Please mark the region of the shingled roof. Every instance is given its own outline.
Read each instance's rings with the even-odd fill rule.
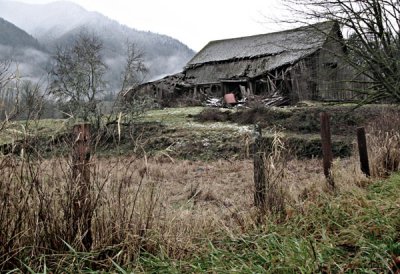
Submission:
[[[325,42],[328,36],[333,30],[337,23],[330,21],[290,30],[272,33],[230,39],[211,41],[197,54],[188,62],[186,68],[190,68],[200,66],[204,64],[221,62],[234,60],[260,58],[261,57],[282,55],[283,59],[279,63],[292,63],[299,59],[312,53],[321,48]],[[275,67],[280,65],[275,63]]]

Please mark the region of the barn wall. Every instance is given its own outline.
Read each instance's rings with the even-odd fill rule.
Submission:
[[[291,84],[291,88],[290,99],[293,104],[299,101],[310,100],[316,100],[316,80],[315,71],[316,57],[317,56],[313,55],[301,60],[290,69],[289,74]]]
[[[331,101],[346,101],[353,100],[355,97],[350,81],[353,74],[354,75],[353,71],[346,65],[342,59],[342,57],[345,53],[343,47],[337,34],[337,30],[334,29],[327,39],[327,41],[324,46],[319,52],[317,60],[317,86],[318,94],[317,99]]]
[[[322,49],[315,51],[315,48],[283,52],[279,54],[266,56],[259,56],[249,59],[237,59],[224,62],[207,63],[186,68],[184,72],[143,86],[136,92],[153,96],[160,101],[172,101],[179,97],[190,98],[194,101],[201,101],[208,97],[218,97],[229,91],[229,84],[222,84],[221,80],[236,80],[245,79],[249,81],[246,86],[245,95],[251,94],[271,96],[277,91],[290,99],[291,103],[306,100],[323,100],[348,101],[355,98],[354,85],[349,82],[354,74],[350,68],[346,67],[341,57],[345,54],[342,43],[339,42],[339,29],[334,28],[324,44]],[[183,85],[183,89],[175,87],[177,83]]]

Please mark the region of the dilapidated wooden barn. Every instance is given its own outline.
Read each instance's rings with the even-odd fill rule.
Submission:
[[[323,100],[328,101],[352,100],[355,96],[346,85],[349,85],[350,69],[346,68],[342,59],[345,55],[346,51],[339,25],[334,22],[325,22],[285,31],[231,39],[219,40],[210,42],[188,62],[182,73],[154,82],[145,84],[138,88],[148,93],[154,93],[160,99],[167,98],[171,100],[174,94],[178,96],[184,95],[191,98],[220,97],[227,93],[233,93],[239,98],[254,95],[271,96],[278,93],[287,98],[292,103],[303,100]]]

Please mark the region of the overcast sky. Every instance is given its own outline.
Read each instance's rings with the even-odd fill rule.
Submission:
[[[212,40],[229,38],[264,33],[280,30],[284,27],[272,23],[268,18],[276,18],[278,14],[282,14],[283,10],[280,0],[176,0],[70,0],[91,11],[97,11],[128,26],[141,30],[150,31],[171,36],[183,42],[196,51],[200,50],[206,43]],[[54,0],[19,0],[19,2],[32,3],[45,3],[54,2]]]

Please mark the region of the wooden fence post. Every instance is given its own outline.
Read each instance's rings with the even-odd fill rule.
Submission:
[[[358,128],[357,129],[357,137],[359,153],[361,168],[362,172],[368,177],[370,176],[370,171],[368,155],[366,137],[365,131],[364,127],[360,127]]]
[[[90,141],[91,137],[90,132],[90,124],[78,124],[73,127],[74,141],[73,145],[72,172],[75,193],[73,201],[73,215],[72,220],[73,236],[81,238],[82,243],[86,250],[89,250],[92,244],[92,238],[91,225],[92,213],[90,191],[90,168],[89,164],[90,158]]]
[[[335,188],[335,186],[333,178],[331,174],[331,169],[333,160],[332,145],[331,141],[330,122],[330,117],[326,112],[322,112],[320,115],[321,131],[321,140],[322,146],[323,160],[323,164],[324,174],[327,180],[327,185],[333,189]]]
[[[262,136],[261,127],[257,124],[254,129],[255,138],[253,150],[254,158],[254,181],[255,185],[254,202],[255,206],[259,208],[261,211],[265,211],[266,199],[266,184],[265,179],[264,160],[263,155]]]

